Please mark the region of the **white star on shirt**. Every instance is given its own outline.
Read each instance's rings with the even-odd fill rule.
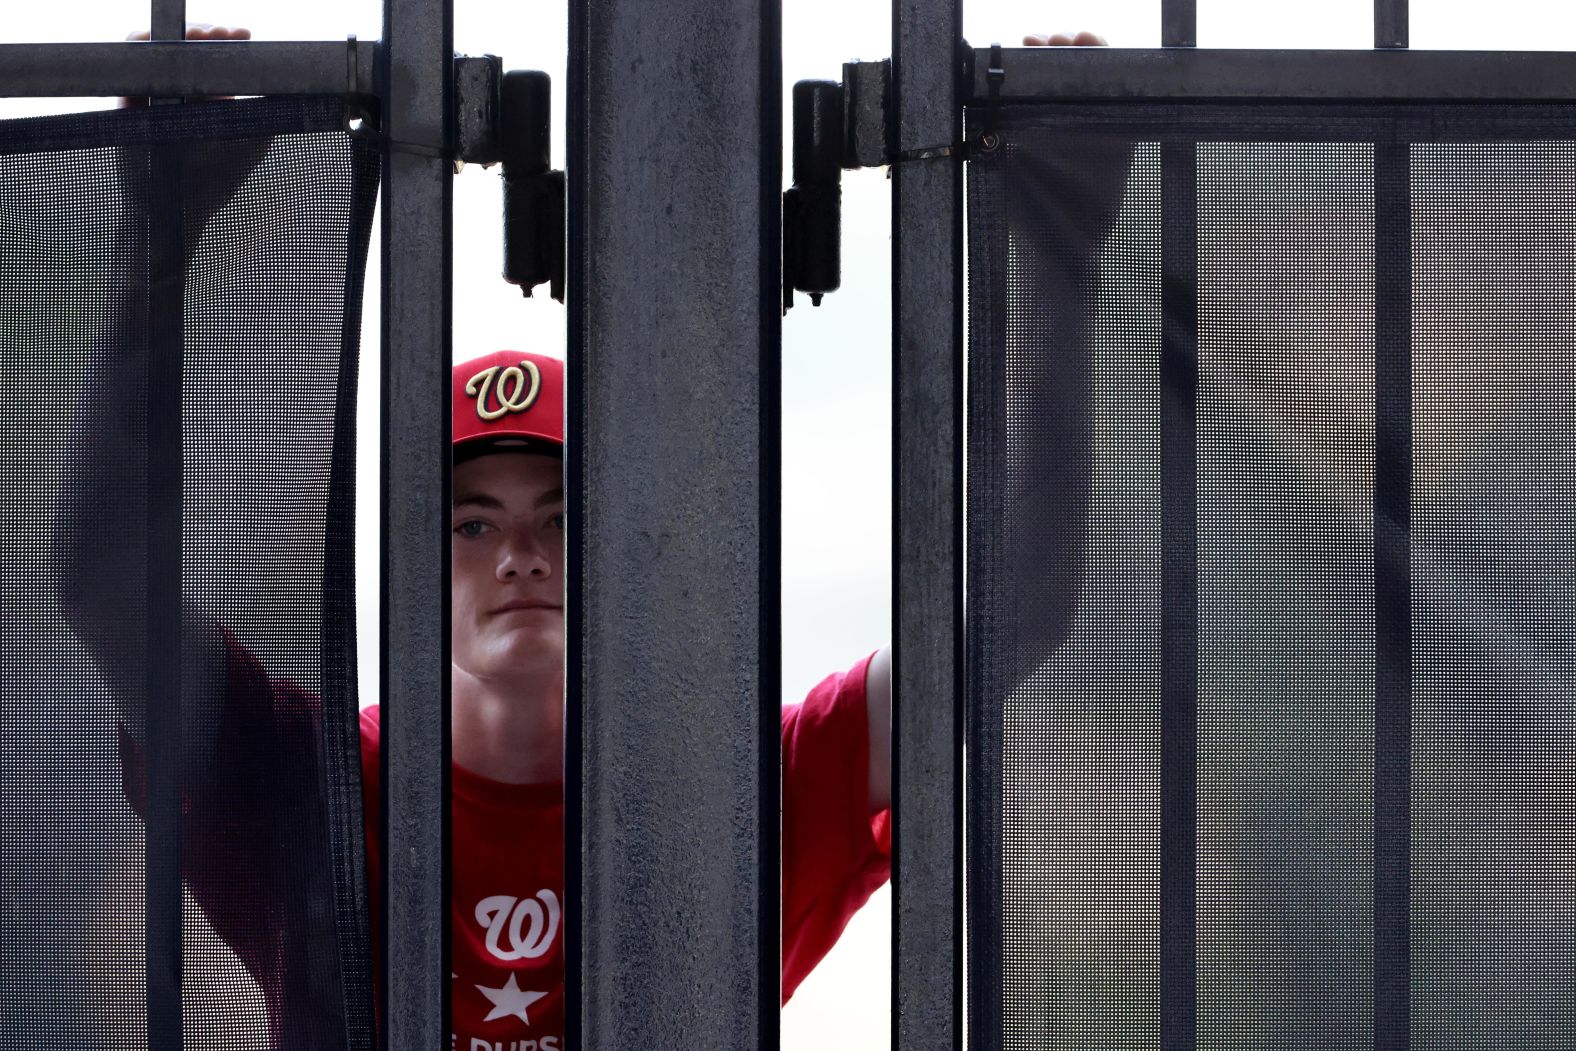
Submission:
[[[477,989],[495,1005],[483,1021],[489,1022],[502,1017],[517,1016],[526,1024],[530,1024],[526,1009],[547,995],[545,992],[523,991],[518,986],[515,974],[511,972],[505,985],[497,990],[477,985]]]

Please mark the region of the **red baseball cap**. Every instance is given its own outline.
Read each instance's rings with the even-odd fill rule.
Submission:
[[[562,455],[564,440],[564,363],[555,357],[507,349],[473,359],[453,367],[452,431],[454,454],[458,459],[495,451],[535,451]]]

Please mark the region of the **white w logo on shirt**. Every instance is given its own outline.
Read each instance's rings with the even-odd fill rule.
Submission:
[[[553,890],[544,888],[533,898],[519,899],[511,895],[496,895],[484,899],[476,905],[475,920],[488,930],[485,942],[486,948],[498,959],[506,961],[540,957],[549,949],[557,933],[561,913],[559,899]],[[501,948],[500,941],[506,934],[510,948]]]

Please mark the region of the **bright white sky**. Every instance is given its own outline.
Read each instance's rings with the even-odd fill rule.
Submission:
[[[846,668],[890,636],[890,233],[888,184],[879,170],[845,174],[843,288],[814,310],[801,298],[783,329],[783,698],[797,700],[823,675]],[[498,278],[500,252],[497,170],[470,169],[455,180],[454,347],[458,359],[510,346],[563,353],[565,313],[545,295],[526,301]],[[884,889],[854,921],[838,946],[783,1012],[784,1051],[869,1051],[890,1046],[890,895]],[[1266,3],[1261,0],[1199,0],[1198,43],[1204,47],[1367,48],[1372,44],[1372,0]],[[1460,0],[1411,0],[1411,44],[1416,48],[1576,50],[1576,9],[1537,0],[1500,0],[1490,8]],[[546,69],[555,83],[554,164],[561,167],[567,7],[564,0],[456,0],[456,47],[461,53],[502,55],[508,68]],[[890,52],[890,0],[783,0],[785,94],[795,79],[839,77],[844,60],[885,58]],[[1026,32],[1092,29],[1116,46],[1153,47],[1159,44],[1160,0],[1067,0],[1061,3],[976,0],[965,7],[965,35],[973,44],[1016,44]],[[188,0],[190,20],[247,25],[260,40],[375,38],[381,33],[379,0]],[[365,412],[360,444],[360,653],[377,652],[377,488],[377,311],[369,301],[363,347]],[[69,4],[22,4],[8,11],[0,42],[112,40],[146,24],[148,5],[140,0],[76,0]],[[96,101],[0,100],[0,118],[101,105]],[[363,699],[377,698],[377,664],[362,661]],[[378,288],[375,251],[367,288]]]

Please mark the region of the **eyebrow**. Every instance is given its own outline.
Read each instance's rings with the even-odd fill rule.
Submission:
[[[503,510],[503,504],[495,498],[484,493],[457,495],[452,506],[456,509],[464,507],[478,507],[495,510]],[[556,503],[562,502],[564,494],[561,486],[545,493],[537,499],[534,505],[536,509]]]

